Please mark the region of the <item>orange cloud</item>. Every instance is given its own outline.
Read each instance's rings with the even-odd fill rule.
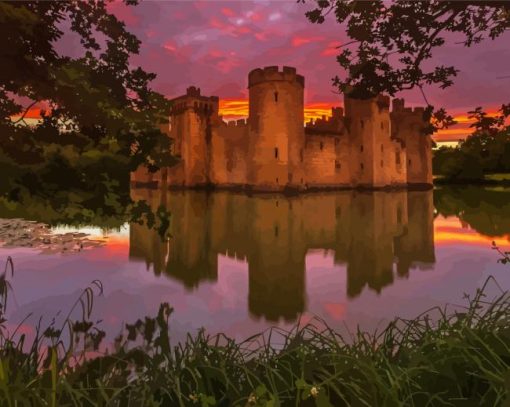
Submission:
[[[453,113],[452,115],[458,124],[454,125],[447,129],[441,130],[435,133],[433,137],[435,141],[456,141],[464,139],[474,131],[470,126],[474,121],[473,119],[468,117],[467,113],[461,113],[457,114]],[[498,114],[498,110],[494,108],[487,109],[487,115],[492,118]]]
[[[43,109],[37,108],[31,108],[25,115],[24,117],[28,119],[40,119],[42,116],[41,111],[42,113]],[[14,120],[19,119],[22,115],[20,114],[18,115],[12,116],[13,121]]]
[[[247,117],[248,115],[249,104],[247,99],[220,99],[219,106],[219,114],[223,116],[226,119],[238,119]]]
[[[229,100],[220,99],[219,110],[219,114],[223,116],[226,119],[233,120],[248,117],[249,111],[249,104],[247,99],[227,99]],[[331,117],[331,109],[336,105],[325,102],[323,103],[312,103],[305,105],[304,112],[305,121],[320,118],[323,116]]]
[[[320,103],[312,103],[305,105],[304,111],[305,121],[309,121],[312,119],[316,119],[324,117],[322,116],[331,117],[331,109],[336,105],[329,103],[324,103],[318,102]]]

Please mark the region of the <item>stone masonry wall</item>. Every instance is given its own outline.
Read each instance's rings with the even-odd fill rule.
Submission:
[[[213,184],[227,186],[243,186],[247,184],[248,146],[249,129],[244,119],[226,123],[222,121],[219,125],[215,127],[212,134],[211,153],[211,181]]]
[[[392,128],[392,135],[404,141],[407,152],[406,166],[407,176],[407,183],[411,185],[422,185],[420,186],[432,185],[432,140],[430,135],[425,135],[421,132],[426,125],[426,123],[423,119],[424,108],[418,107],[413,109],[405,107],[405,103],[403,99],[393,99],[393,110],[391,114]]]
[[[141,186],[154,184],[185,187],[211,186],[245,188],[264,191],[280,191],[290,188],[295,190],[319,188],[378,188],[413,185],[430,187],[432,183],[431,152],[432,139],[422,134],[423,122],[423,108],[405,109],[403,100],[395,99],[390,113],[390,98],[380,95],[368,100],[344,99],[345,115],[343,108],[333,108],[331,118],[324,117],[304,124],[304,79],[294,68],[273,66],[251,71],[248,78],[249,98],[249,119],[226,123],[218,114],[219,98],[201,96],[200,88],[188,87],[186,94],[173,100],[169,124],[164,130],[173,141],[171,153],[181,158],[178,164],[152,175],[143,167],[131,174],[132,184]]]

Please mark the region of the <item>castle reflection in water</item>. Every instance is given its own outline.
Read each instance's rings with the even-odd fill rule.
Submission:
[[[314,249],[332,250],[336,264],[345,264],[347,272],[347,295],[351,298],[358,296],[365,286],[378,292],[393,282],[396,276],[406,277],[414,267],[426,268],[435,263],[433,219],[433,191],[361,192],[355,191],[309,194],[292,197],[277,195],[259,195],[251,196],[226,192],[173,191],[169,192],[137,189],[133,191],[134,198],[147,200],[155,210],[162,203],[171,213],[171,239],[163,242],[157,232],[137,224],[130,224],[130,259],[145,261],[157,275],[163,274],[178,280],[191,289],[206,281],[217,281],[219,254],[247,261],[249,273],[249,310],[252,315],[274,321],[281,318],[293,322],[300,313],[306,310],[305,259],[308,252]]]

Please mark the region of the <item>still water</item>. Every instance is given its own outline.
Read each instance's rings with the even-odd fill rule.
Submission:
[[[94,314],[109,335],[120,333],[121,324],[156,312],[160,302],[169,302],[175,311],[171,319],[171,333],[178,340],[204,326],[210,333],[223,332],[240,340],[274,325],[289,328],[299,320],[304,323],[317,315],[337,330],[376,329],[395,316],[410,318],[431,307],[446,304],[463,304],[463,293],[472,293],[492,274],[503,289],[510,289],[510,267],[497,263],[498,255],[491,247],[492,240],[506,250],[510,245],[510,190],[471,188],[460,189],[447,188],[417,192],[361,192],[349,191],[309,194],[293,197],[278,195],[247,195],[224,192],[209,193],[194,191],[161,193],[155,190],[137,190],[133,192],[135,198],[147,200],[155,208],[164,204],[172,213],[171,238],[163,242],[157,233],[137,224],[127,224],[118,231],[106,233],[92,226],[87,232],[104,237],[107,245],[74,254],[41,254],[37,249],[17,248],[0,248],[0,261],[12,256],[16,269],[12,283],[14,295],[7,310],[13,325],[32,312],[31,317],[23,323],[21,331],[31,332],[40,315],[47,321],[70,308],[82,289],[95,279],[102,281],[105,293],[94,302]],[[490,284],[489,294],[497,293],[496,284]]]

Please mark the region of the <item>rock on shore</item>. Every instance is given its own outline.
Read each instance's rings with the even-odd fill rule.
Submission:
[[[46,254],[59,253],[72,253],[95,247],[101,247],[106,243],[105,240],[89,239],[87,234],[78,232],[71,232],[58,234],[52,232],[50,226],[46,224],[17,218],[18,219],[0,219],[0,247],[27,247],[37,249]]]

